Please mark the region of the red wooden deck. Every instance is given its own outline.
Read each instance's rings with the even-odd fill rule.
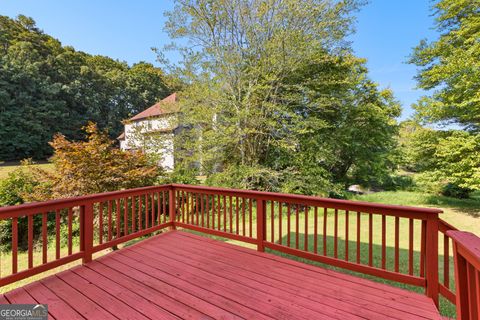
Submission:
[[[387,319],[441,319],[432,299],[424,295],[381,284],[272,255],[179,231],[171,231],[142,241],[134,245],[114,252],[88,263],[57,274],[7,293],[0,297],[2,303],[47,303],[52,319],[226,319]]]

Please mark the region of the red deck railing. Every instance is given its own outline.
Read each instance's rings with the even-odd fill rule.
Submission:
[[[452,287],[450,276],[450,230],[456,230],[438,217],[441,211],[437,209],[397,206],[287,194],[172,184],[36,203],[0,208],[0,220],[11,220],[11,270],[0,270],[0,287],[79,259],[85,263],[91,261],[93,253],[168,227],[179,227],[250,243],[262,251],[266,248],[333,266],[398,282],[425,288],[426,294],[438,305],[439,294],[455,304],[457,298]],[[27,264],[19,271],[18,255],[19,251],[19,224],[27,235],[23,242],[23,246],[27,253]],[[34,259],[35,248],[34,243],[41,249],[42,257]],[[400,245],[400,238],[408,240],[408,248]],[[443,258],[439,253],[439,245],[443,241]],[[439,266],[443,266],[443,272],[439,272]]]
[[[447,234],[454,242],[455,270],[455,277],[457,280],[456,293],[457,317],[460,319],[480,319],[480,238],[469,232],[455,231],[448,231]]]

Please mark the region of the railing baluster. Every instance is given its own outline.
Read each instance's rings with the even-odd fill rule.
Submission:
[[[373,217],[371,213],[369,213],[369,263],[368,261],[369,266],[372,266],[373,264]]]
[[[56,249],[56,259],[59,259],[60,257],[60,213],[58,208],[55,212],[55,227],[56,233],[55,237],[56,241],[55,243]]]
[[[218,195],[217,198],[217,216],[218,214],[217,220],[218,218],[217,230],[221,230],[221,195]]]
[[[245,208],[245,199],[246,198],[242,197],[242,235],[245,236],[246,232],[246,224],[245,217],[246,213]]]
[[[207,224],[207,228],[210,228],[210,210],[209,205],[210,197],[207,193],[206,196],[206,214]],[[238,226],[238,220],[237,222],[237,228]],[[238,233],[238,228],[237,230],[237,235]],[[238,203],[238,198],[237,201]],[[238,210],[238,207],[237,208]]]
[[[291,204],[289,203],[287,203],[287,246],[290,247],[291,245]]]
[[[419,273],[420,277],[425,277],[425,261],[426,241],[426,221],[422,219],[421,226],[421,239],[420,258],[420,268]]]
[[[337,258],[338,256],[338,209],[335,209],[334,212],[334,257]]]
[[[253,200],[251,197],[249,200],[249,236],[252,237],[253,235],[253,221],[252,204]]]
[[[167,221],[166,204],[167,200],[166,202],[166,196],[167,192],[163,191],[162,192],[162,197],[163,213],[163,223],[166,223]]]
[[[356,260],[359,265],[361,261],[361,250],[360,246],[361,242],[361,214],[358,210],[357,213],[357,225],[356,223],[357,229],[357,233],[356,252]]]
[[[33,215],[29,215],[27,219],[28,219],[28,267],[29,269],[33,268]]]
[[[274,224],[274,201],[270,201],[270,227],[271,237],[271,241],[273,244],[275,239],[274,236],[275,231]]]
[[[226,232],[227,228],[227,223],[226,206],[226,196],[223,196],[223,214],[224,220],[223,231]],[[252,231],[251,229],[252,225],[251,220],[251,214],[250,216],[250,237],[251,235]],[[250,213],[251,211],[251,205],[250,207]]]
[[[347,209],[345,212],[345,260],[348,261],[349,261],[349,212]]]
[[[299,206],[300,205],[296,204],[296,217],[295,226],[296,230],[295,235],[295,248],[298,249],[299,249]]]
[[[230,233],[233,233],[233,213],[232,200],[232,196],[230,196],[228,197],[229,205],[230,221]],[[258,220],[258,217],[257,218]]]
[[[410,218],[409,221],[409,275],[413,275],[414,255],[414,220]]]
[[[112,239],[112,201],[109,200],[108,203],[108,229],[107,231],[108,241],[111,241]]]
[[[143,204],[142,197],[141,195],[138,196],[139,202],[138,219],[138,229],[139,231],[143,230],[142,217]]]
[[[103,242],[103,202],[99,202],[98,204],[99,208],[99,244],[102,244]],[[70,208],[69,210],[69,222],[70,220]],[[70,230],[69,231],[69,236],[70,234]],[[71,254],[70,251],[69,254]],[[69,227],[70,228],[70,224]]]
[[[239,232],[239,199],[237,195],[236,200],[236,205],[235,203],[236,209],[236,233],[238,236]]]
[[[136,197],[134,196],[132,196],[131,206],[132,222],[132,233],[135,233],[136,231],[136,212],[135,214],[136,208]]]
[[[382,235],[382,250],[381,252],[382,256],[381,265],[382,269],[386,269],[386,216],[384,215],[382,215],[382,231],[381,229]]]
[[[117,199],[116,202],[116,236],[117,240],[120,236],[121,231],[120,230],[120,199]],[[146,199],[147,201],[147,198]]]
[[[282,212],[283,205],[282,202],[279,202],[279,218],[278,222],[279,228],[279,243],[281,246],[283,241],[282,236],[283,238],[282,231],[282,227],[283,221],[282,222],[283,217]]]
[[[124,198],[124,216],[123,220],[124,228],[124,235],[128,235],[128,198]],[[152,226],[154,225],[153,220],[154,222],[153,214],[153,210],[152,213]],[[153,203],[153,193],[152,195],[152,205]],[[153,204],[152,207],[153,209]]]
[[[314,209],[314,253],[317,254],[318,248],[318,239],[317,241],[318,233],[318,207],[315,206]]]
[[[12,274],[16,274],[18,270],[18,255],[17,257],[18,251],[18,218],[13,216],[12,221]]]
[[[395,272],[399,272],[399,217],[395,217],[395,241],[394,248],[395,252],[394,263],[394,268]]]
[[[151,196],[151,227],[154,227],[155,225],[156,220],[155,215],[155,202],[156,204],[155,197],[155,193],[152,193]],[[127,199],[125,199],[126,202],[124,203],[127,203]],[[126,232],[125,233],[126,235]]]
[[[162,208],[161,203],[162,199],[160,195],[160,192],[158,192],[157,195],[157,225],[160,225],[162,222]],[[163,190],[162,192],[162,197],[163,195]],[[178,196],[178,193],[177,194]]]
[[[325,206],[323,213],[323,255],[326,256],[327,256],[327,226],[328,212],[326,207]]]
[[[43,212],[45,213],[42,213],[42,262],[43,264],[47,263],[48,258],[47,257],[48,240],[47,237],[47,213]],[[69,254],[71,254],[71,240],[69,243]]]
[[[308,252],[308,213],[309,207],[307,206],[305,206],[304,213],[305,226],[304,243],[304,250]]]
[[[145,199],[145,229],[148,229],[149,225],[149,198],[148,194],[146,194],[144,195]],[[118,231],[117,233],[117,238],[118,236]],[[117,216],[118,218],[118,215]],[[117,225],[118,227],[118,224]]]
[[[444,264],[444,284],[446,288],[450,288],[450,282],[449,275],[450,271],[449,258],[449,239],[447,235],[445,234],[443,235],[444,245],[444,256],[443,260]]]

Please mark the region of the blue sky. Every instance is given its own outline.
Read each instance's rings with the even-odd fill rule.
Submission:
[[[14,17],[22,13],[35,19],[38,27],[58,39],[65,45],[71,45],[77,49],[93,54],[100,54],[126,61],[131,64],[142,60],[154,63],[156,56],[149,48],[154,47],[161,47],[171,41],[163,30],[164,19],[163,12],[172,9],[174,3],[169,0],[95,0],[70,1],[52,0],[0,0],[0,14]],[[390,87],[403,105],[402,120],[413,114],[410,105],[422,94],[422,90],[415,90],[415,66],[407,65],[405,62],[413,47],[423,38],[433,39],[437,34],[432,30],[433,22],[429,8],[432,4],[430,0],[371,0],[358,14],[357,31],[351,38],[353,47],[357,55],[367,59],[370,77],[382,87]]]

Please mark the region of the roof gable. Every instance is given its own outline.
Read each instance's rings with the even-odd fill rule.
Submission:
[[[132,121],[136,121],[141,120],[147,118],[155,117],[175,112],[177,111],[170,105],[176,103],[177,97],[176,93],[173,93],[152,106],[141,112],[128,120]]]

